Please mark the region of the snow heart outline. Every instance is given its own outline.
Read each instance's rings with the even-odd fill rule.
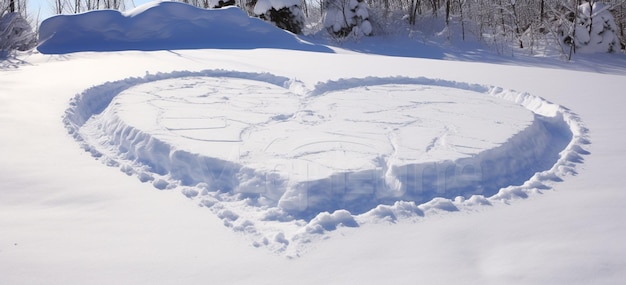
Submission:
[[[157,74],[105,83],[86,90],[72,99],[64,117],[65,126],[83,148],[108,165],[116,166],[129,175],[135,175],[143,182],[151,182],[157,189],[176,189],[217,214],[229,228],[251,235],[254,246],[265,246],[275,251],[291,252],[317,235],[334,230],[339,226],[355,227],[374,220],[393,221],[405,217],[411,218],[420,217],[432,212],[458,211],[464,208],[509,201],[551,188],[553,182],[562,180],[565,176],[576,174],[576,164],[583,162],[582,155],[590,154],[583,147],[589,143],[588,132],[577,115],[567,109],[530,94],[494,87],[425,78],[391,77],[385,78],[372,77],[344,79],[319,83],[310,91],[300,81],[265,73],[250,73],[221,70],[207,70],[198,72],[184,71]],[[378,86],[390,84],[435,86],[460,89],[485,94],[523,106],[534,114],[536,126],[530,129],[536,132],[512,137],[506,148],[493,148],[470,158],[447,161],[437,161],[407,166],[384,163],[368,171],[336,173],[326,179],[311,181],[291,188],[289,193],[282,189],[289,183],[289,178],[280,177],[271,172],[257,173],[236,163],[239,153],[231,153],[233,159],[219,160],[199,156],[180,150],[174,151],[146,134],[132,133],[135,138],[143,136],[152,143],[151,147],[164,149],[164,158],[185,164],[192,163],[218,166],[203,174],[214,183],[181,179],[185,174],[176,175],[174,169],[194,169],[174,163],[158,171],[159,165],[146,165],[146,159],[131,161],[120,155],[120,149],[107,150],[85,137],[80,130],[90,118],[104,111],[116,96],[132,87],[161,80],[186,78],[190,77],[221,77],[250,80],[272,85],[299,94],[306,93],[311,97],[363,86]],[[517,165],[537,156],[551,156],[538,168]],[[528,137],[538,137],[541,146],[550,146],[540,153],[532,152],[538,145],[528,143]],[[276,222],[294,229],[288,232],[274,230]],[[244,176],[253,187],[238,187]],[[510,173],[512,169],[523,169],[522,173]],[[307,171],[316,164],[306,165]],[[511,154],[511,147],[519,150]]]

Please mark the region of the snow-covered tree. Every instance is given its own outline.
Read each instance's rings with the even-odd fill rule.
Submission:
[[[617,36],[617,26],[608,6],[603,3],[599,3],[595,1],[590,1],[579,6],[579,10],[575,35],[575,44],[578,51],[585,52],[613,52],[619,49],[619,40]]]
[[[563,23],[560,29],[563,43],[572,46],[573,51],[590,53],[599,52],[613,52],[620,49],[620,41],[618,37],[618,28],[614,18],[609,10],[609,6],[595,1],[591,1],[580,4],[574,13],[570,13],[571,22],[568,21]]]
[[[272,22],[278,27],[296,34],[301,34],[304,27],[305,18],[300,5],[300,0],[258,0],[255,5],[253,11],[256,16],[266,21]]]
[[[351,35],[359,37],[364,36],[370,36],[372,33],[372,26],[369,20],[368,4],[363,0],[324,0],[324,9],[323,23],[328,32],[335,36],[344,37]]]
[[[16,12],[8,12],[6,13],[0,12],[0,57],[6,56],[9,53],[14,50],[18,50],[22,51],[29,50],[37,45],[36,37],[29,23],[23,16]]]

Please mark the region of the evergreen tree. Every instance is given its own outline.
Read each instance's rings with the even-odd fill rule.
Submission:
[[[345,37],[349,35],[353,35],[357,37],[372,35],[372,26],[369,20],[368,4],[363,0],[325,0],[324,5],[325,9],[323,18],[324,26],[330,34],[340,37]]]
[[[299,0],[258,0],[254,7],[254,14],[258,17],[266,21],[271,22],[280,28],[296,34],[301,34],[304,27],[305,18],[300,5]]]
[[[617,26],[612,15],[605,4],[592,1],[583,4],[578,7],[579,11],[575,27],[576,28],[574,40],[577,51],[586,52],[613,52],[619,49],[619,40],[617,36]]]

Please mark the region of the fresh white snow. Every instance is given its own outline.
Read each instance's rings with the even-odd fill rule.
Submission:
[[[384,283],[569,284],[615,284],[626,278],[626,230],[623,187],[619,180],[624,152],[623,100],[619,95],[626,70],[603,60],[592,67],[612,73],[572,70],[571,63],[555,63],[552,68],[537,67],[528,62],[501,64],[359,54],[335,48],[335,54],[245,44],[202,49],[70,53],[60,55],[24,54],[0,71],[0,158],[0,283],[15,284],[112,284],[298,283],[307,284]],[[416,191],[419,180],[435,192]],[[57,43],[59,50],[76,46],[70,41]],[[604,57],[579,58],[581,65]],[[267,37],[281,37],[283,31],[276,30]],[[145,11],[167,7],[155,4]],[[220,174],[202,169],[211,166]],[[233,26],[227,35],[240,31]],[[316,166],[308,172],[301,166]],[[623,55],[612,55],[618,63]]]
[[[303,50],[330,51],[330,49],[305,42],[285,31],[277,30],[275,26],[260,19],[248,17],[244,11],[236,7],[208,10],[182,3],[167,1],[157,1],[140,6],[127,12],[112,10],[100,10],[74,15],[56,15],[43,21],[39,30],[39,51],[48,54],[59,54],[82,51],[156,50],[175,49],[219,48],[244,49],[265,47]]]

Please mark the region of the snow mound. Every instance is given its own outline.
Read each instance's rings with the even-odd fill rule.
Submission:
[[[550,188],[549,183],[560,180],[562,176],[575,173],[575,164],[581,162],[587,135],[578,117],[561,107],[528,94],[491,87],[423,78],[359,78],[320,83],[310,90],[302,90],[303,83],[274,75],[215,70],[200,72],[176,72],[110,82],[90,89],[74,97],[65,117],[66,127],[87,151],[103,161],[160,189],[179,189],[183,194],[215,212],[229,228],[252,235],[255,246],[266,246],[275,251],[289,251],[315,239],[316,235],[342,227],[356,227],[364,223],[419,217],[427,214],[459,210],[527,196],[531,193]]]
[[[54,16],[43,21],[39,29],[39,45],[37,49],[43,54],[60,54],[83,51],[160,50],[209,48],[232,49],[273,48],[326,52],[331,52],[329,48],[305,42],[294,35],[256,18],[249,17],[241,9],[234,7],[212,10],[208,10],[178,2],[153,2],[126,12],[111,10],[99,10],[73,15],[62,15]]]

